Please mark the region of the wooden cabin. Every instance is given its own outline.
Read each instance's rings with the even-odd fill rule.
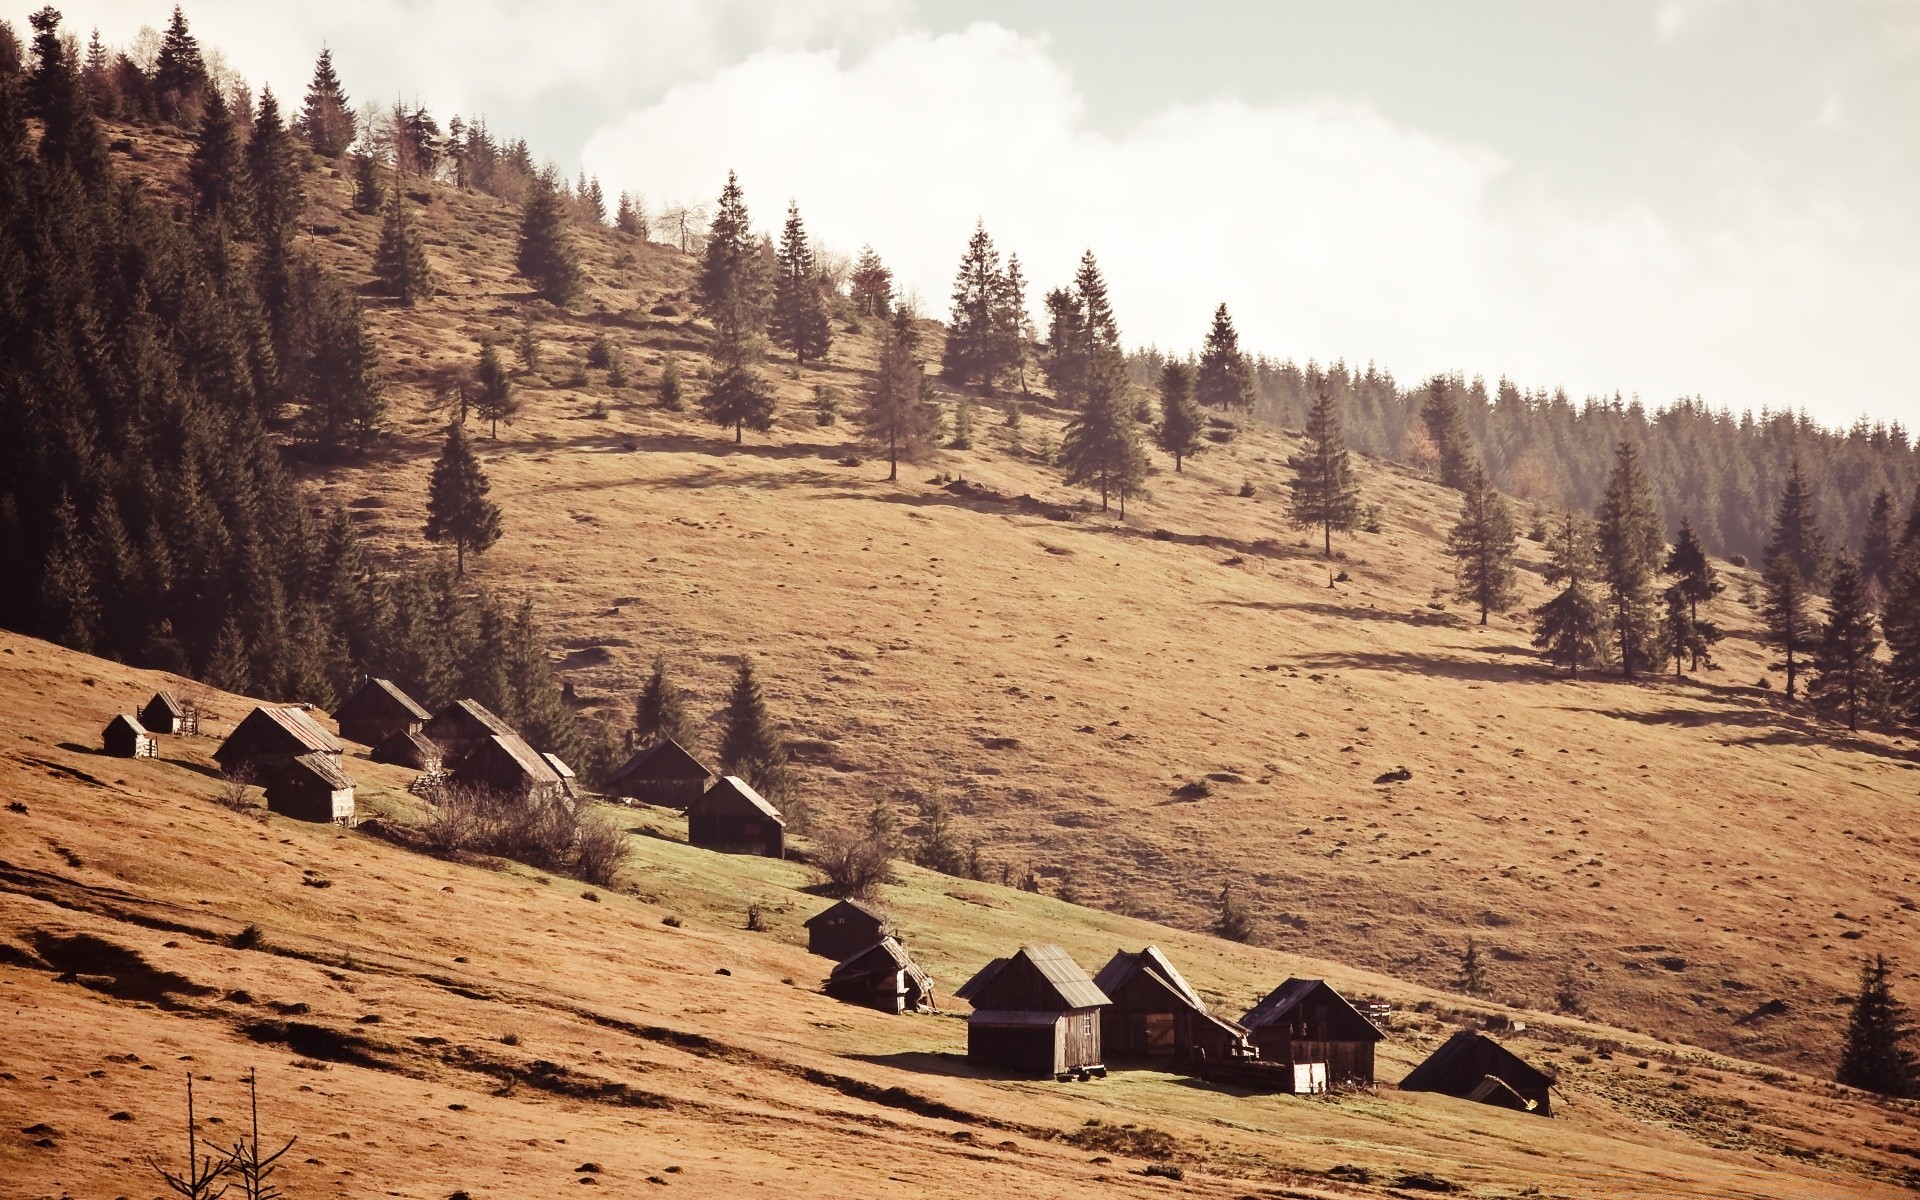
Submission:
[[[1375,1045],[1385,1036],[1368,1018],[1333,989],[1322,979],[1289,978],[1240,1019],[1263,1060],[1296,1064],[1326,1063],[1328,1079],[1334,1083],[1372,1084],[1374,1077]]]
[[[388,679],[370,678],[334,711],[341,738],[372,747],[396,732],[420,730],[431,716],[427,711]]]
[[[842,961],[833,969],[824,986],[824,991],[834,998],[891,1013],[934,1011],[932,977],[911,958],[896,939],[885,937]]]
[[[881,913],[855,900],[843,899],[802,923],[808,931],[808,952],[840,962],[874,945],[893,932],[889,922]]]
[[[421,732],[442,748],[446,763],[455,763],[478,744],[496,735],[518,736],[509,725],[478,702],[470,699],[461,699],[450,704],[428,719]]]
[[[713,784],[687,811],[689,844],[713,849],[779,858],[784,857],[784,820],[780,813],[748,784],[737,776],[725,776]]]
[[[272,769],[265,788],[266,800],[270,811],[299,820],[321,823],[353,824],[355,820],[355,785],[334,756],[316,752],[299,756]]]
[[[1547,1117],[1551,1117],[1550,1090],[1554,1080],[1484,1034],[1464,1030],[1456,1033],[1403,1079],[1399,1085],[1402,1091],[1431,1091]]]
[[[1237,1059],[1252,1056],[1245,1028],[1208,1012],[1204,1002],[1159,949],[1150,945],[1139,952],[1118,951],[1094,978],[1094,983],[1112,1002],[1101,1013],[1103,1051],[1111,1058]]]
[[[373,746],[369,758],[375,762],[402,766],[426,773],[436,773],[442,768],[444,756],[440,747],[422,732],[402,729],[393,732]]]
[[[495,734],[474,745],[453,767],[450,778],[457,784],[482,788],[530,800],[567,799],[563,780],[542,755],[510,730],[507,734]]]
[[[258,706],[247,715],[214,753],[213,758],[229,773],[245,770],[263,776],[305,754],[319,753],[338,757],[346,749],[339,740],[319,726],[306,712],[298,708],[281,706]]]
[[[1010,958],[995,959],[955,994],[971,1003],[974,1011],[968,1017],[968,1061],[974,1065],[1010,1071],[1025,1077],[1061,1079],[1107,1073],[1102,1057],[1101,1014],[1110,1000],[1062,948],[1052,945],[1027,945]]]
[[[102,744],[104,753],[118,757],[157,757],[157,742],[147,731],[140,720],[130,713],[115,714],[102,731]]]
[[[634,754],[613,773],[606,786],[606,793],[667,807],[686,809],[701,797],[713,772],[672,739],[666,739]]]
[[[147,731],[154,734],[177,735],[187,732],[185,727],[187,715],[186,707],[169,691],[161,690],[156,692],[137,713],[140,725]]]

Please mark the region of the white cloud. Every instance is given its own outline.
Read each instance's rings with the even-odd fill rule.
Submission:
[[[1045,43],[981,24],[952,35],[900,34],[860,57],[831,51],[765,50],[605,125],[587,141],[586,163],[613,187],[639,187],[655,197],[713,197],[730,167],[738,169],[759,223],[771,228],[794,196],[816,237],[848,250],[868,241],[942,313],[954,266],[976,216],[984,217],[1003,250],[1019,251],[1038,290],[1065,280],[1083,247],[1099,255],[1128,341],[1186,348],[1199,342],[1214,303],[1229,302],[1247,345],[1302,358],[1373,357],[1405,379],[1452,368],[1595,392],[1638,391],[1651,400],[1696,393],[1737,407],[1805,405],[1838,418],[1869,404],[1898,411],[1889,347],[1901,344],[1920,316],[1920,288],[1846,243],[1844,214],[1764,214],[1711,234],[1686,234],[1639,206],[1592,212],[1567,201],[1489,152],[1398,125],[1365,108],[1333,103],[1264,108],[1233,103],[1172,107],[1116,137],[1089,129],[1078,92]]]

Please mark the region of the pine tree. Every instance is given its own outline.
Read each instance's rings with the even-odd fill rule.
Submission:
[[[695,289],[700,310],[716,329],[716,358],[730,364],[743,364],[751,359],[753,345],[764,330],[771,290],[766,261],[752,232],[750,216],[736,175],[730,171],[709,230]]]
[[[1795,696],[1796,683],[1805,655],[1816,635],[1817,625],[1812,609],[1813,599],[1811,591],[1792,555],[1783,555],[1768,565],[1763,578],[1765,593],[1761,614],[1773,642],[1782,652],[1783,660],[1775,665],[1786,671],[1786,695],[1789,700]]]
[[[857,314],[863,317],[885,319],[891,317],[893,284],[892,272],[882,262],[871,246],[863,247],[849,278],[851,300]]]
[[[1676,579],[1676,586],[1686,602],[1688,618],[1685,627],[1688,632],[1692,666],[1697,669],[1702,661],[1709,659],[1712,646],[1720,640],[1721,632],[1715,623],[1699,618],[1699,605],[1709,602],[1723,590],[1716,571],[1688,516],[1683,515],[1675,542],[1663,565],[1663,573]]]
[[[651,673],[636,700],[634,734],[636,749],[643,749],[670,739],[689,751],[697,751],[697,725],[682,692],[667,674],[664,656],[656,655]]]
[[[422,237],[414,226],[404,191],[396,188],[390,201],[374,263],[374,272],[383,292],[409,307],[433,295],[434,284]]]
[[[250,658],[246,641],[236,617],[230,613],[223,621],[199,677],[214,688],[231,693],[244,694],[252,690]]]
[[[791,203],[778,252],[771,332],[775,342],[794,353],[797,363],[824,359],[831,345],[831,332],[825,294],[811,245],[808,240],[797,205]]]
[[[648,217],[640,194],[622,190],[620,194],[614,223],[617,230],[642,241],[647,241]]]
[[[710,422],[718,426],[734,428],[736,444],[743,442],[743,429],[750,427],[762,433],[772,428],[775,411],[774,397],[757,371],[745,364],[725,365],[700,402],[701,411]]]
[[[1588,582],[1595,572],[1592,530],[1569,510],[1549,540],[1549,563],[1545,575],[1548,584],[1562,588],[1555,596],[1533,611],[1536,624],[1534,644],[1554,666],[1564,666],[1575,679],[1582,665],[1598,665],[1602,660],[1606,631],[1602,612],[1589,591]]]
[[[344,445],[350,437],[363,448],[378,430],[385,412],[385,388],[376,347],[366,327],[359,299],[332,277],[310,263],[304,268],[310,278],[308,339],[300,366],[301,391],[308,400],[301,421],[308,435],[323,449],[334,450]]]
[[[855,420],[862,437],[869,446],[883,448],[889,459],[889,481],[897,480],[900,461],[917,462],[929,451],[936,426],[935,414],[927,398],[927,384],[910,315],[901,312],[889,321],[881,336],[877,369]]]
[[[685,407],[680,369],[677,358],[669,357],[663,368],[658,391],[658,406],[664,410],[675,412],[683,411]]]
[[[1490,612],[1505,612],[1517,601],[1513,560],[1516,534],[1507,502],[1494,488],[1478,463],[1466,482],[1461,515],[1448,537],[1447,552],[1456,559],[1456,597],[1480,608],[1480,625],[1487,625]]]
[[[381,166],[377,158],[365,150],[359,150],[352,155],[352,165],[354,181],[353,206],[355,211],[368,215],[381,212],[385,205],[385,192]]]
[[[1888,706],[1898,719],[1911,726],[1920,726],[1920,547],[1911,547],[1897,556],[1882,613],[1882,626],[1889,653],[1884,669],[1888,695]]]
[[[203,225],[223,225],[230,229],[247,229],[251,210],[245,157],[237,128],[225,100],[218,89],[209,88],[188,168],[188,176],[193,194],[193,213],[195,221]]]
[[[1194,395],[1193,370],[1186,362],[1170,361],[1163,367],[1159,382],[1161,420],[1156,430],[1156,443],[1161,450],[1174,456],[1177,473],[1181,471],[1183,459],[1197,453],[1204,448],[1202,433],[1206,418]]]
[[[464,557],[469,551],[478,554],[491,547],[501,536],[501,515],[498,506],[486,498],[491,486],[468,442],[462,425],[456,421],[450,425],[446,445],[431,474],[425,535],[432,542],[452,542],[456,555],[456,574],[464,575]]]
[[[1128,496],[1140,492],[1146,473],[1146,457],[1131,400],[1123,362],[1116,353],[1102,353],[1090,369],[1085,400],[1063,429],[1059,458],[1069,485],[1097,486],[1101,494],[1101,512],[1108,511],[1110,495],[1118,498],[1123,519]]]
[[[1898,550],[1903,551],[1920,543],[1920,484],[1916,484],[1915,492],[1911,500],[1898,545]]]
[[[24,97],[43,123],[43,133],[38,146],[38,156],[45,165],[69,167],[84,182],[96,189],[105,183],[109,172],[105,143],[87,95],[59,29],[60,13],[49,4],[27,18],[35,33],[32,43],[35,63]],[[24,114],[14,103],[21,91],[10,78],[0,88],[0,145],[9,159],[23,156],[25,144]]]
[[[1359,493],[1331,391],[1323,380],[1319,385],[1306,427],[1304,452],[1297,459],[1295,477],[1290,481],[1289,516],[1295,525],[1304,528],[1319,527],[1323,533],[1323,555],[1331,559],[1331,534],[1334,529],[1350,531],[1359,519]]]
[[[176,5],[161,41],[152,76],[156,106],[164,119],[178,123],[194,115],[202,95],[217,90],[209,87],[204,59],[196,39],[191,35],[181,7]]]
[[[1895,966],[1882,954],[1863,964],[1860,987],[1852,1007],[1836,1079],[1842,1083],[1890,1097],[1905,1097],[1913,1094],[1919,1074],[1914,1053],[1905,1045],[1915,1032],[1907,1023],[1905,1006],[1894,997],[1890,982]]]
[[[1893,523],[1895,504],[1891,492],[1883,487],[1876,493],[1871,504],[1860,548],[1859,567],[1863,582],[1875,595],[1884,595],[1891,583],[1897,548],[1894,538]]]
[[[1665,557],[1664,533],[1651,489],[1634,444],[1623,440],[1617,447],[1614,464],[1595,521],[1600,577],[1607,590],[1609,614],[1624,676],[1632,678],[1640,667],[1654,663],[1657,634],[1653,587],[1655,575]]]
[[[1469,934],[1461,960],[1460,989],[1470,995],[1483,995],[1487,990],[1484,961],[1481,955],[1475,938]]]
[[[1240,350],[1237,334],[1226,305],[1222,303],[1217,307],[1201,353],[1196,379],[1196,393],[1199,403],[1206,407],[1224,410],[1252,409],[1255,394],[1251,369],[1246,357]]]
[[[275,241],[287,237],[303,211],[305,200],[298,167],[294,160],[294,144],[282,121],[277,100],[270,89],[264,87],[246,153],[249,183],[252,195],[253,229],[261,241]]]
[[[63,493],[54,511],[50,547],[41,570],[41,594],[42,626],[58,643],[89,654],[96,648],[102,631],[102,606],[95,590],[90,562],[90,547],[80,529],[76,511],[69,497]]]
[[[481,355],[475,370],[475,381],[477,389],[474,408],[477,416],[490,423],[490,440],[497,440],[497,426],[503,418],[510,423],[519,406],[514,394],[510,375],[493,342],[483,344]]]
[[[1032,323],[1027,310],[1025,276],[1017,254],[1010,254],[1004,271],[997,281],[993,309],[993,359],[1002,372],[1011,372],[1022,393],[1027,391],[1026,372],[1033,335]]]
[[[1005,347],[996,320],[1004,283],[999,253],[982,222],[978,222],[958,267],[952,298],[951,318],[943,356],[942,373],[963,387],[974,382],[991,392],[1001,372],[1000,357]]]
[[[1849,730],[1857,731],[1861,703],[1874,693],[1878,667],[1875,657],[1879,644],[1866,585],[1855,562],[1844,552],[1837,557],[1830,577],[1828,614],[1815,649],[1814,672],[1808,684],[1808,697],[1824,707],[1844,712]]]
[[[1689,658],[1697,662],[1701,655],[1700,639],[1696,630],[1688,598],[1681,585],[1674,585],[1665,591],[1665,613],[1660,626],[1660,647],[1666,657],[1672,659],[1675,676],[1682,675]]]
[[[1119,353],[1119,335],[1103,277],[1091,249],[1084,253],[1071,287],[1050,291],[1046,298],[1050,328],[1044,372],[1061,400],[1071,408],[1083,407],[1097,362]]]
[[[561,686],[554,676],[544,637],[537,623],[531,598],[522,599],[508,628],[503,665],[510,694],[513,724],[536,750],[553,754],[571,765],[587,766],[587,744]]]
[[[765,700],[750,659],[743,657],[723,717],[723,728],[719,755],[723,772],[741,777],[769,800],[777,802],[789,793],[792,783],[786,747],[767,710]]]
[[[1817,592],[1821,585],[1827,564],[1826,540],[1820,530],[1820,520],[1809,483],[1797,458],[1791,462],[1788,478],[1777,505],[1766,551],[1766,560],[1770,566],[1781,559],[1791,560],[1806,587]]]
[[[298,128],[315,154],[337,160],[353,141],[355,121],[348,99],[333,68],[330,50],[323,48],[319,53],[298,124]]]
[[[1428,383],[1420,415],[1422,425],[1439,458],[1441,482],[1446,486],[1457,489],[1464,488],[1478,459],[1450,381],[1443,375],[1435,375]]]
[[[522,213],[516,261],[517,272],[533,283],[539,294],[553,304],[564,307],[572,302],[583,289],[583,274],[565,215],[565,203],[558,180],[549,171],[536,179]]]

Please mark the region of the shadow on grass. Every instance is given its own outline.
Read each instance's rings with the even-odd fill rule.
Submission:
[[[1647,725],[1683,728],[1725,728],[1731,732],[1722,740],[1725,745],[1740,747],[1783,746],[1807,747],[1815,746],[1854,751],[1920,768],[1920,750],[1897,748],[1856,737],[1839,725],[1828,725],[1810,717],[1752,701],[1714,697],[1741,707],[1716,710],[1670,708],[1639,712],[1616,709],[1584,708],[1570,710]],[[1736,730],[1753,731],[1734,735]]]
[[[917,1074],[959,1078],[990,1079],[1015,1077],[1001,1072],[975,1067],[967,1061],[964,1055],[951,1052],[901,1052],[890,1054],[853,1054],[846,1056],[850,1060],[907,1071]]]
[[[1215,599],[1207,602],[1216,606],[1241,608],[1267,612],[1296,612],[1337,618],[1383,622],[1420,627],[1455,628],[1464,629],[1473,627],[1474,622],[1457,614],[1432,611],[1408,611],[1320,601],[1292,602]]]

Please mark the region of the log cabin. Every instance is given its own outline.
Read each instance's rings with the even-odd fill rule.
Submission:
[[[843,899],[802,923],[808,932],[808,952],[840,962],[882,940],[893,932],[886,917],[874,909],[856,900]]]
[[[672,739],[665,739],[635,753],[613,773],[606,785],[606,793],[666,807],[686,809],[699,799],[713,775],[712,771]]]
[[[1209,1012],[1204,1002],[1158,948],[1151,945],[1138,952],[1118,951],[1093,979],[1096,985],[1112,1002],[1101,1011],[1103,1051],[1113,1059],[1171,1058],[1181,1062],[1202,1058],[1217,1060],[1250,1057],[1251,1051],[1245,1028]]]
[[[839,963],[825,982],[824,991],[837,999],[891,1013],[934,1011],[933,978],[911,958],[896,939],[885,937]]]
[[[156,692],[137,713],[141,726],[148,732],[154,734],[177,735],[185,732],[186,708],[170,691],[162,690]]]
[[[722,851],[753,854],[776,858],[784,857],[785,820],[778,811],[745,781],[736,776],[725,776],[710,787],[687,811],[689,844]]]
[[[1240,1019],[1263,1060],[1296,1064],[1326,1063],[1329,1082],[1370,1085],[1374,1079],[1375,1046],[1385,1034],[1322,979],[1289,978]]]
[[[319,753],[338,758],[345,748],[339,740],[319,726],[308,713],[298,708],[283,706],[257,706],[241,721],[212,756],[229,773],[247,772],[263,777],[304,754]]]
[[[265,788],[267,805],[270,811],[302,821],[353,825],[356,815],[354,781],[347,775],[336,756],[315,752],[296,757],[271,769]]]
[[[103,753],[118,757],[157,757],[157,742],[133,714],[121,713],[115,715],[104,728],[102,734]]]
[[[1532,1066],[1484,1034],[1464,1029],[1456,1033],[1403,1079],[1399,1085],[1402,1091],[1430,1091],[1546,1117],[1552,1116],[1550,1093],[1554,1078]]]
[[[341,738],[372,747],[398,731],[418,732],[431,715],[389,679],[369,678],[335,710],[334,715]]]
[[[1023,946],[1013,957],[993,960],[955,994],[974,1005],[968,1020],[968,1061],[974,1065],[1009,1071],[1025,1077],[1063,1079],[1107,1073],[1102,1057],[1100,1014],[1110,1000],[1061,947],[1043,944]]]

